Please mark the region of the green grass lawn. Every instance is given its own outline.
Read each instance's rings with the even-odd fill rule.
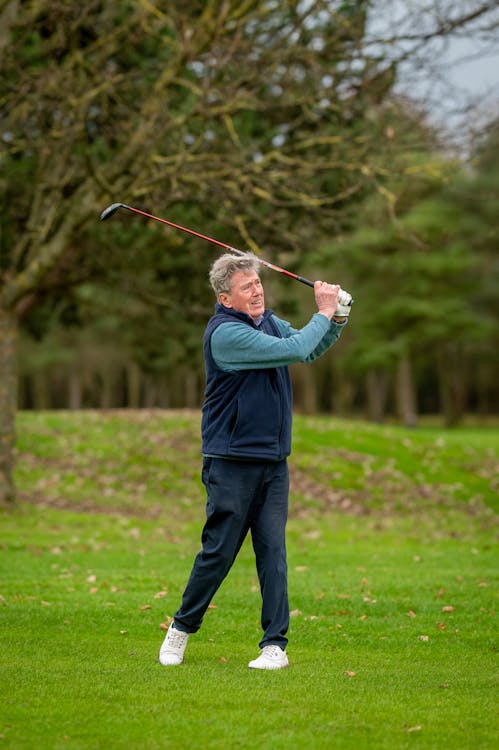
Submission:
[[[177,608],[197,547],[205,510],[200,474],[198,413],[137,412],[21,413],[18,420],[17,506],[0,515],[0,748],[350,748],[495,748],[497,744],[497,537],[499,430],[492,428],[445,431],[432,427],[408,430],[326,418],[296,417],[288,545],[291,620],[288,670],[264,673],[247,669],[247,662],[258,654],[260,601],[251,547],[247,543],[208,612],[201,631],[190,639],[184,666],[164,668],[156,660],[165,624]]]

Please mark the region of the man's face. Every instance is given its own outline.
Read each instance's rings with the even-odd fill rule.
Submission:
[[[254,320],[258,319],[264,312],[265,308],[263,287],[257,273],[253,271],[237,271],[232,275],[231,282],[231,289],[230,293],[221,293],[219,300],[224,306],[247,314]]]

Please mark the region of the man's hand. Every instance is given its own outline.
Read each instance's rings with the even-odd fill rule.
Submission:
[[[349,316],[351,309],[351,305],[344,305],[339,303],[334,313],[333,319],[337,322],[343,322]]]
[[[333,318],[336,322],[342,323],[347,319],[350,313],[351,309],[352,296],[347,292],[340,288],[338,299],[338,305],[335,311]]]
[[[352,295],[340,288],[338,296],[338,301],[340,305],[346,306],[350,306],[352,301]]]
[[[338,307],[338,298],[340,291],[339,285],[333,285],[326,282],[316,281],[314,284],[314,292],[316,303],[318,308],[318,312],[324,315],[330,320],[335,316],[335,312]]]

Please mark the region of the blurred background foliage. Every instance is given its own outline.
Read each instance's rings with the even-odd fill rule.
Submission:
[[[387,0],[232,0],[173,3],[134,0],[76,3],[63,0],[8,0],[0,5],[1,107],[0,406],[4,427],[16,408],[200,407],[203,393],[202,332],[215,302],[206,277],[218,248],[123,211],[102,225],[98,215],[110,202],[123,201],[243,249],[249,249],[302,275],[340,283],[356,297],[349,327],[332,354],[311,368],[292,368],[298,410],[360,415],[379,421],[392,417],[413,426],[421,414],[439,415],[446,425],[458,424],[468,413],[482,417],[499,412],[498,258],[499,122],[491,119],[461,153],[454,152],[421,103],[396,89],[398,59],[422,58],[432,38],[464,34],[478,22],[482,35],[493,35],[498,23],[496,3],[423,1],[431,29],[417,27],[421,9],[408,2],[406,19],[412,33],[376,40],[369,28],[372,15],[391,12]],[[299,328],[315,308],[310,290],[271,272],[264,273],[268,305]],[[7,447],[11,433],[5,426],[0,440]]]

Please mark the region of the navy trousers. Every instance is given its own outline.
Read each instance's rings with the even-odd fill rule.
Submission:
[[[175,626],[184,632],[193,633],[200,628],[204,615],[213,597],[228,573],[249,530],[251,535],[262,599],[261,625],[264,633],[259,647],[274,644],[284,649],[287,643],[286,635],[289,625],[285,532],[288,510],[289,478],[286,458],[280,462],[203,458],[202,479],[207,492],[206,521],[202,533],[202,550],[197,554],[179,609],[174,616]]]

